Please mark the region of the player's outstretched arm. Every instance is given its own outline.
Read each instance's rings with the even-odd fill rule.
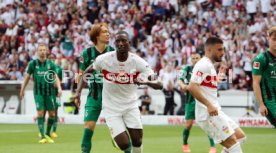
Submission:
[[[212,103],[207,100],[209,99],[207,99],[201,94],[199,84],[192,82],[190,82],[188,86],[188,89],[190,93],[191,93],[193,97],[197,99],[200,103],[204,104],[207,108],[210,116],[214,116],[218,115],[218,110],[215,106],[214,107]]]
[[[24,80],[23,84],[20,91],[20,98],[22,99],[24,96],[24,92],[27,85],[30,79],[30,75],[28,74],[26,74],[26,76]]]
[[[156,90],[160,90],[163,89],[163,84],[157,79],[157,75],[155,74],[151,75],[149,75],[146,81],[143,81],[139,79],[134,80],[135,84],[140,85],[146,85]]]
[[[160,90],[163,89],[163,85],[160,81],[157,80],[153,81],[149,81],[145,84],[156,90]]]
[[[81,92],[85,82],[88,82],[84,80],[86,79],[86,75],[89,73],[92,73],[93,71],[93,65],[91,65],[82,73],[83,74],[79,76],[79,79],[77,89],[75,95],[71,98],[73,98],[74,102],[78,109],[79,109],[80,105],[80,98]]]
[[[188,88],[188,84],[187,86],[182,80],[178,80],[178,83],[180,87],[182,92],[186,92]]]
[[[255,94],[260,106],[260,110],[262,115],[265,116],[268,114],[268,111],[265,105],[264,104],[262,96],[261,91],[260,85],[262,77],[261,75],[252,75],[253,77],[253,89]]]

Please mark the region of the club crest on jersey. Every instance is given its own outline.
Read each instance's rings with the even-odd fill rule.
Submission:
[[[260,63],[258,62],[254,62],[253,67],[255,69],[259,69],[260,67]]]
[[[230,132],[229,128],[225,126],[223,126],[222,129],[226,134],[229,134]]]
[[[124,75],[125,73],[125,71],[123,70],[119,70],[119,75]]]

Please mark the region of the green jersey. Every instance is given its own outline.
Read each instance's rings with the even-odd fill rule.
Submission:
[[[42,63],[37,59],[35,60],[30,61],[27,69],[27,73],[30,75],[33,75],[34,81],[34,95],[49,96],[54,96],[55,94],[54,85],[55,81],[54,76],[56,73],[56,65],[52,62],[50,60],[46,59],[46,61]]]
[[[193,66],[185,66],[183,69],[182,75],[180,76],[179,80],[183,81],[183,83],[184,81],[186,85],[188,85],[190,81],[193,68]],[[192,95],[191,95],[189,91],[187,91],[186,96],[186,103],[190,103],[195,102],[195,100]]]
[[[107,52],[108,52],[116,50],[110,46],[107,46],[105,50],[101,54],[100,52],[96,50],[95,46],[92,47],[87,49],[86,49],[83,51],[81,56],[80,63],[80,68],[82,71],[86,71],[85,70],[89,65],[93,64],[93,63],[97,56],[98,56]],[[88,96],[93,96],[96,100],[98,97],[98,93],[101,93],[103,84],[102,85],[103,76],[98,72],[93,72],[93,79],[89,80],[88,84],[89,86],[89,92]]]
[[[263,100],[264,102],[268,102],[272,101],[276,102],[276,57],[274,57],[269,51],[265,51],[267,52],[261,53],[254,59],[253,64],[252,74],[255,75],[261,75],[262,77],[261,82],[261,86],[260,84]]]

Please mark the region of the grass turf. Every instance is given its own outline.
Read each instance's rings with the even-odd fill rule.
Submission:
[[[58,131],[59,138],[55,139],[55,144],[38,144],[38,130],[37,125],[29,125],[7,124],[0,124],[0,153],[80,153],[80,146],[83,130],[83,125],[58,125]],[[144,129],[144,140],[143,138],[144,153],[181,153],[182,139],[182,134],[183,126],[145,126]],[[244,153],[275,153],[276,141],[276,129],[258,128],[243,128],[247,136],[247,140],[243,147]],[[108,129],[104,124],[96,127],[95,133],[93,139],[93,153],[121,153],[123,152],[112,147],[110,135]],[[190,134],[189,144],[193,153],[208,153],[209,143],[207,136],[198,127],[194,127]],[[221,145],[217,145],[218,153],[221,149]]]

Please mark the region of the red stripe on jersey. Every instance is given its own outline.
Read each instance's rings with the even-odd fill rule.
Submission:
[[[217,86],[218,85],[214,85],[212,82],[218,83],[217,82],[217,77],[215,76],[207,76],[205,79],[200,85],[203,86],[211,88],[215,88],[216,90]]]
[[[110,72],[106,70],[102,70],[103,75],[105,79],[114,83],[119,84],[133,84],[135,79],[137,79],[138,75],[140,74],[139,72],[131,74],[127,73],[120,73]]]

